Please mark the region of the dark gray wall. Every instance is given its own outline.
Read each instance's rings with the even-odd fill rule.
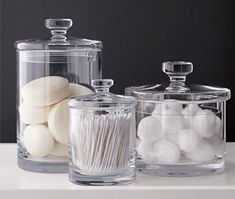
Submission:
[[[235,53],[234,10],[233,0],[176,0],[147,0],[143,1],[131,0],[44,0],[1,0],[1,79],[0,83],[1,89],[0,142],[15,142],[16,114],[15,108],[16,76],[15,51],[13,47],[14,41],[20,39],[48,37],[50,36],[43,23],[45,18],[65,17],[73,19],[74,25],[69,34],[79,37],[83,37],[101,40],[104,42],[103,61],[103,76],[113,78],[116,83],[112,92],[123,93],[124,88],[129,85],[168,81],[167,77],[161,71],[161,62],[168,60],[182,60],[193,61],[195,72],[188,77],[189,82],[224,86],[232,89],[235,81],[234,74]],[[233,121],[233,108],[235,111],[235,103],[230,100],[227,107],[227,136],[229,141],[235,141]]]

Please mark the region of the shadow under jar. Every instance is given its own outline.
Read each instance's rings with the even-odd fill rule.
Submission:
[[[116,95],[109,93],[109,88],[113,85],[113,81],[109,79],[105,79],[101,80],[93,80],[92,85],[97,93],[84,96],[76,96],[69,99],[69,116],[70,146],[69,155],[70,159],[69,164],[69,178],[71,182],[84,185],[109,185],[124,184],[132,182],[135,178],[135,161],[136,157],[135,146],[136,133],[135,128],[135,110],[136,102],[135,98],[126,96]]]
[[[170,77],[170,84],[159,84],[131,87],[126,88],[125,94],[136,97],[138,102],[136,110],[137,124],[137,149],[138,153],[137,166],[137,170],[142,173],[151,175],[172,176],[194,176],[220,172],[224,170],[225,145],[226,129],[226,102],[230,97],[230,90],[226,88],[214,87],[203,85],[185,85],[186,75],[193,71],[193,65],[189,62],[163,62],[163,71]]]
[[[49,40],[40,40],[36,39],[17,41],[15,45],[17,56],[17,107],[18,111],[17,128],[18,160],[18,165],[21,169],[37,172],[54,173],[67,172],[68,133],[68,110],[67,101],[70,96],[94,93],[90,85],[92,79],[101,78],[101,55],[102,43],[99,41],[83,39],[71,37],[66,37],[67,30],[72,26],[72,19],[45,19],[45,26],[50,30],[52,35]]]

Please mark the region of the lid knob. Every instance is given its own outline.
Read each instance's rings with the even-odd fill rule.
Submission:
[[[91,83],[92,87],[94,87],[96,93],[103,92],[109,92],[110,87],[113,86],[113,82],[114,83],[112,79],[94,79],[96,80],[92,80]]]
[[[73,24],[71,19],[46,19],[45,21],[45,25],[49,30],[50,28],[52,36],[51,38],[52,42],[65,42],[66,38],[65,34],[66,36],[67,31],[72,25]]]
[[[163,62],[162,67],[163,72],[167,74],[169,76],[170,80],[170,85],[165,89],[171,92],[183,92],[189,89],[185,84],[186,78],[187,75],[193,71],[193,64],[190,62],[179,61],[176,61],[172,62]]]

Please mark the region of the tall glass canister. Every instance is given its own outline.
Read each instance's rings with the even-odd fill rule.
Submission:
[[[50,30],[52,35],[50,39],[46,40],[42,40],[36,39],[17,41],[15,45],[17,56],[17,108],[18,112],[17,127],[18,159],[18,166],[23,169],[36,172],[58,173],[67,171],[67,159],[68,133],[68,112],[67,99],[72,96],[84,95],[94,93],[90,85],[92,79],[101,78],[102,74],[101,65],[101,56],[102,42],[98,41],[71,37],[66,36],[67,31],[72,25],[72,19],[45,19],[45,26]]]

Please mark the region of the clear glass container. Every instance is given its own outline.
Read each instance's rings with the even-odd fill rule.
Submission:
[[[101,55],[102,43],[99,41],[69,37],[66,36],[67,31],[72,25],[72,19],[45,19],[45,26],[50,30],[52,35],[49,40],[44,40],[34,39],[18,41],[15,44],[17,56],[17,107],[18,111],[17,128],[18,158],[18,166],[25,170],[40,172],[58,173],[67,171],[67,160],[68,130],[68,113],[67,98],[74,95],[80,95],[93,93],[92,89],[90,86],[92,79],[101,78],[102,73],[101,68]]]
[[[70,141],[70,146],[69,155],[70,159],[69,164],[69,177],[70,181],[77,184],[90,185],[112,185],[132,182],[135,178],[135,161],[136,157],[135,146],[136,133],[135,114],[135,110],[136,102],[135,98],[131,97],[110,94],[109,89],[113,84],[113,80],[107,79],[99,80],[93,80],[92,83],[96,93],[84,96],[77,96],[71,97],[68,103],[69,105],[69,119]]]
[[[214,87],[203,85],[186,85],[186,76],[193,71],[193,65],[189,62],[164,62],[162,67],[164,72],[170,77],[170,83],[166,84],[157,84],[141,86],[126,87],[125,94],[136,97],[138,102],[136,110],[137,124],[137,140],[138,144],[137,149],[138,153],[137,164],[137,170],[142,173],[151,175],[174,176],[190,176],[201,175],[220,172],[224,170],[224,166],[226,129],[226,102],[230,97],[230,90],[226,88]]]

